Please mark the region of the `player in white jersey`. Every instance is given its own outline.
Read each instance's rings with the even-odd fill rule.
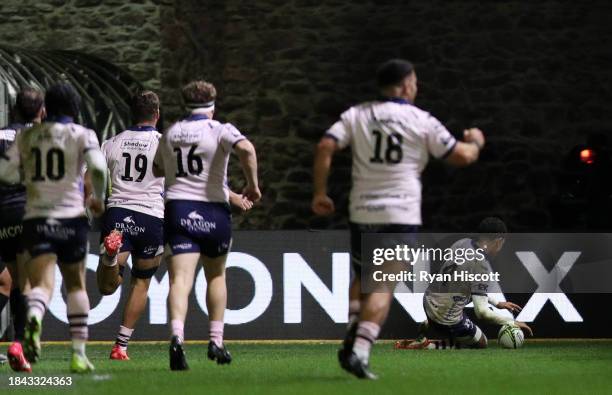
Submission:
[[[131,111],[135,125],[102,143],[102,151],[105,157],[109,171],[111,190],[107,200],[107,209],[102,220],[101,229],[100,263],[97,272],[98,288],[103,295],[112,295],[123,281],[123,272],[129,256],[133,256],[128,297],[115,344],[109,358],[116,360],[129,360],[127,346],[136,324],[146,305],[148,289],[151,279],[159,266],[163,252],[163,179],[154,176],[152,170],[153,161],[161,134],[155,129],[160,115],[160,102],[158,97],[153,91],[144,91],[136,94],[131,98]]]
[[[527,335],[532,335],[532,329],[524,323],[499,314],[489,309],[488,304],[514,312],[521,312],[521,307],[511,302],[498,302],[487,294],[495,284],[485,281],[436,281],[429,286],[425,293],[423,302],[427,320],[420,326],[421,336],[417,341],[411,344],[408,348],[470,348],[487,348],[487,338],[480,328],[476,325],[465,315],[464,309],[473,300],[475,316],[480,320],[499,325],[513,323],[522,328]],[[489,260],[495,257],[503,247],[507,230],[505,224],[498,218],[490,217],[484,219],[479,226],[477,238],[466,238],[459,240],[452,245],[451,249],[475,250],[480,249],[484,251],[484,260],[476,257],[459,265],[451,260],[445,262],[440,270],[440,274],[449,274],[454,277],[454,272],[467,272],[473,274],[486,274],[492,272]],[[423,336],[430,327],[445,338],[440,344],[434,345]]]
[[[30,288],[26,268],[26,256],[23,251],[22,224],[26,200],[25,187],[21,184],[13,185],[0,185],[0,210],[2,214],[0,218],[0,289],[2,285],[2,278],[8,277],[10,290],[10,307],[12,322],[14,330],[14,342],[9,346],[7,354],[10,366],[13,370],[31,372],[31,365],[24,356],[22,344],[24,339],[27,309],[26,295]],[[45,114],[44,101],[44,96],[42,92],[32,88],[24,88],[17,95],[14,112],[22,123],[14,123],[0,130],[0,156],[5,154],[13,144],[18,134],[24,129],[40,123]],[[2,268],[5,264],[8,268],[9,276],[2,274]],[[0,293],[0,312],[3,307]]]
[[[8,153],[9,162],[0,160],[0,180],[18,183],[21,168],[27,196],[23,229],[25,247],[31,258],[27,265],[32,289],[27,296],[28,302],[27,322],[25,338],[25,352],[29,362],[36,362],[40,356],[40,339],[42,328],[42,320],[54,289],[55,263],[59,265],[67,292],[67,312],[72,342],[71,371],[80,373],[94,370],[85,353],[85,346],[88,336],[87,321],[90,307],[85,285],[85,259],[88,247],[87,236],[89,227],[85,212],[83,185],[83,170],[86,163],[92,179],[93,196],[87,198],[87,204],[94,215],[101,215],[104,209],[104,199],[106,184],[106,167],[95,132],[73,122],[79,112],[80,97],[70,84],[61,83],[50,87],[46,94],[45,105],[49,117],[42,123],[20,133]]]
[[[417,79],[412,64],[403,60],[390,60],[381,65],[377,72],[377,82],[382,98],[355,106],[342,114],[340,120],[332,126],[318,144],[314,165],[314,192],[312,208],[317,215],[331,215],[335,210],[333,201],[327,194],[327,180],[334,152],[350,146],[353,154],[352,178],[353,184],[350,195],[351,254],[353,266],[356,272],[350,289],[349,324],[343,349],[339,351],[339,360],[343,368],[361,378],[376,378],[369,370],[368,363],[371,345],[375,341],[384,322],[392,299],[391,292],[362,293],[360,277],[361,269],[361,233],[414,233],[421,223],[421,188],[420,175],[426,165],[430,155],[456,166],[464,166],[476,161],[484,144],[483,133],[477,129],[469,129],[464,132],[465,142],[457,141],[441,123],[430,114],[413,105],[417,90]]]
[[[227,292],[225,278],[225,264],[231,245],[231,215],[228,203],[230,193],[227,183],[227,166],[231,152],[237,153],[247,181],[243,194],[251,202],[257,202],[261,196],[258,186],[256,153],[252,144],[232,125],[213,120],[216,91],[213,85],[204,81],[194,81],[184,87],[182,93],[185,103],[192,111],[188,117],[172,125],[162,136],[154,163],[154,170],[160,176],[165,176],[165,193],[166,205],[164,229],[166,245],[171,254],[168,266],[170,278],[170,288],[168,302],[171,323],[170,368],[175,371],[188,369],[183,349],[184,325],[188,304],[188,297],[191,291],[197,266],[201,258],[207,283],[207,300],[210,340],[208,347],[208,358],[220,364],[231,363],[231,356],[223,344],[224,313],[227,301]]]

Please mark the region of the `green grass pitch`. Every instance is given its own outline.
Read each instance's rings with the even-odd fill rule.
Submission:
[[[9,387],[9,377],[14,374],[7,365],[0,366],[0,392],[42,393],[109,394],[215,394],[345,394],[460,393],[472,394],[580,393],[591,394],[612,393],[612,341],[530,341],[520,350],[504,350],[494,345],[488,350],[394,350],[389,342],[376,344],[371,360],[372,369],[381,376],[376,382],[367,382],[353,378],[340,369],[336,360],[337,343],[227,343],[235,359],[230,366],[219,366],[206,360],[206,344],[186,344],[186,351],[191,370],[186,372],[170,372],[168,366],[168,348],[166,343],[131,344],[129,350],[132,361],[123,362],[107,360],[111,345],[92,344],[88,348],[88,355],[97,368],[94,374],[73,377],[73,385],[69,387]],[[42,361],[33,367],[35,376],[68,376],[69,345],[43,345]]]

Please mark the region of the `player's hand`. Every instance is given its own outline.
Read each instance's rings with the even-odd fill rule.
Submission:
[[[95,218],[97,218],[101,217],[105,210],[104,203],[102,200],[97,199],[91,195],[86,199],[86,206]]]
[[[325,195],[315,195],[313,198],[311,207],[313,212],[317,215],[324,216],[329,216],[335,212],[335,206],[333,200],[329,196]]]
[[[497,303],[496,307],[499,309],[505,309],[509,311],[514,313],[518,313],[522,311],[522,307],[514,303],[506,301],[507,302],[501,302]]]
[[[476,128],[471,128],[464,130],[464,141],[470,143],[474,143],[481,149],[483,148],[485,144],[485,140],[483,132],[480,129]]]
[[[244,197],[253,203],[257,202],[261,199],[262,195],[258,187],[259,186],[248,185],[243,189],[242,196]]]
[[[231,194],[229,199],[231,204],[237,207],[241,210],[243,211],[247,211],[251,209],[252,208],[254,203],[243,195],[235,194]]]
[[[533,332],[532,330],[526,323],[518,321],[513,322],[528,336],[533,336]]]

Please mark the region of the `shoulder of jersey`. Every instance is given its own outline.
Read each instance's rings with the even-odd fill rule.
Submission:
[[[1,128],[0,129],[0,140],[3,140],[12,141],[15,139],[16,135],[20,129],[17,128],[13,125],[8,125],[8,126]]]

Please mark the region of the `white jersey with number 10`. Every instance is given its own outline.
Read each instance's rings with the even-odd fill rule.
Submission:
[[[341,119],[328,130],[326,135],[335,139],[341,148],[351,145],[353,161],[352,174],[353,185],[350,195],[350,218],[352,222],[364,224],[402,224],[421,225],[421,185],[420,176],[428,161],[429,153],[437,158],[443,158],[451,152],[456,143],[455,139],[450,133],[438,120],[428,113],[404,101],[391,100],[368,102],[352,107],[341,115]]]
[[[85,153],[89,150],[100,150],[96,134],[91,130],[80,125],[69,122],[46,122],[25,130],[18,134],[16,140],[7,153],[10,163],[20,163],[23,173],[22,175],[27,197],[25,219],[36,218],[73,218],[85,216],[83,175],[85,167]]]

